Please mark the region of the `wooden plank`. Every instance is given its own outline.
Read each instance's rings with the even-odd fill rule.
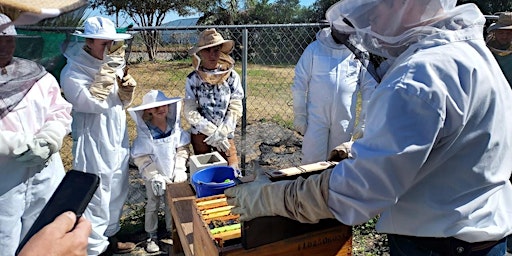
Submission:
[[[173,183],[167,185],[166,194],[166,199],[170,208],[176,232],[173,232],[173,239],[179,236],[179,242],[182,248],[181,248],[185,256],[190,256],[194,255],[193,240],[193,221],[192,212],[194,211],[193,206],[194,200],[197,198],[189,183],[183,182],[185,183]],[[179,250],[179,245],[175,247]],[[172,255],[170,250],[168,255]],[[174,253],[178,253],[180,251],[174,251]],[[177,240],[174,240],[176,245]]]
[[[352,256],[352,242],[351,227],[343,225],[298,236],[246,250],[240,247],[226,247],[221,249],[218,255],[225,256],[302,256],[318,255],[333,256]]]

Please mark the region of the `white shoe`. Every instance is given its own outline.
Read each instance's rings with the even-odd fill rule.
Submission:
[[[152,253],[157,252],[160,250],[159,245],[158,247],[156,239],[149,238],[147,241],[145,249],[148,253]]]

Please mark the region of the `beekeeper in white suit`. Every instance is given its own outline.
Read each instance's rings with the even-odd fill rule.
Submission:
[[[72,125],[73,147],[73,169],[98,174],[101,180],[101,184],[87,208],[84,214],[92,223],[93,232],[90,237],[88,251],[89,255],[97,255],[105,251],[110,242],[109,252],[118,253],[127,253],[135,248],[134,243],[122,243],[116,240],[115,234],[120,230],[119,220],[128,191],[128,181],[129,141],[125,108],[131,103],[136,82],[125,70],[124,49],[123,40],[131,38],[131,34],[116,33],[115,26],[111,20],[101,17],[89,17],[84,24],[84,32],[77,32],[73,35],[85,38],[85,42],[70,43],[63,53],[67,59],[67,64],[61,72],[61,84],[65,97],[73,106],[73,121]]]
[[[356,34],[354,29],[346,25],[340,33],[347,36],[343,38],[338,38],[332,34],[330,26],[318,32],[315,41],[308,45],[295,67],[294,83],[291,88],[293,96],[294,116],[294,126],[297,131],[304,135],[302,146],[302,164],[308,164],[327,160],[330,152],[337,146],[345,142],[351,141],[353,137],[358,138],[362,136],[364,128],[364,121],[366,105],[376,84],[375,80],[371,77],[352,51],[345,46],[341,40],[348,40],[349,34]],[[356,127],[356,105],[359,91],[361,93],[362,107]],[[355,44],[354,39],[351,44]]]
[[[64,176],[65,170],[59,153],[63,139],[71,131],[71,106],[61,95],[58,81],[40,65],[35,62],[13,56],[16,45],[16,39],[17,33],[13,25],[4,27],[0,33],[0,169],[0,255],[14,255],[19,243],[24,237]],[[10,23],[11,19],[4,14],[0,14],[0,25]]]
[[[180,116],[181,112],[181,97],[167,98],[163,92],[156,90],[151,90],[144,95],[142,105],[127,109],[137,126],[137,136],[132,144],[131,155],[140,172],[141,176],[145,181],[147,200],[145,211],[145,230],[149,236],[146,245],[146,252],[151,253],[159,251],[157,234],[158,228],[158,211],[161,200],[165,203],[164,211],[167,231],[170,235],[172,228],[172,218],[167,202],[163,197],[167,184],[187,181],[187,163],[189,155],[190,133],[182,129]]]
[[[279,215],[305,222],[316,222],[324,218],[334,218],[347,225],[361,224],[378,215],[377,231],[388,235],[391,255],[505,255],[505,237],[512,232],[510,195],[512,195],[512,185],[508,180],[512,171],[512,92],[496,61],[482,37],[485,18],[475,4],[456,5],[456,0],[344,0],[333,5],[327,12],[338,11],[338,17],[332,20],[334,28],[345,18],[353,24],[366,50],[386,58],[390,63],[381,81],[373,93],[368,108],[364,137],[355,141],[351,146],[352,159],[345,159],[334,168],[315,175],[291,181],[270,182],[262,175],[255,181],[224,190],[229,204],[235,206],[232,210],[243,221],[261,216]]]

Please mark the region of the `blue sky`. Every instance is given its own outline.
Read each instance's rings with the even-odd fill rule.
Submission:
[[[176,13],[168,13],[163,23],[182,18],[187,18],[178,16]],[[120,17],[119,20],[119,25],[120,27],[128,25],[131,22],[124,17]],[[301,5],[305,6],[309,6],[313,4],[316,0],[300,0]],[[89,17],[92,16],[100,15],[101,16],[105,16],[105,15],[96,10],[95,11],[91,11],[87,13]],[[112,19],[115,23],[115,17],[110,17]],[[190,16],[193,17],[198,17],[196,16]]]

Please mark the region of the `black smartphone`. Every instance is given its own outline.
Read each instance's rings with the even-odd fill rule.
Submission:
[[[100,178],[97,175],[74,170],[68,171],[59,185],[56,189],[36,220],[17,248],[16,255],[18,254],[31,237],[61,214],[67,211],[73,211],[77,216],[77,221],[83,213],[99,185]]]

